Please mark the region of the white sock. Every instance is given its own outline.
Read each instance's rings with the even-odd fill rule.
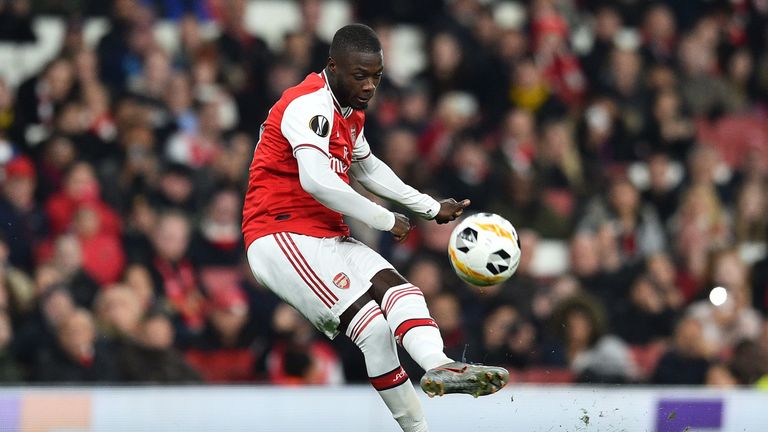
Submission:
[[[396,340],[425,371],[453,361],[443,353],[444,346],[443,341],[436,323],[430,316],[424,297],[420,289],[411,284],[407,283],[389,289],[382,298],[382,309]]]
[[[374,301],[370,301],[352,319],[345,334],[362,350],[364,356],[368,375],[372,385],[376,389],[404,432],[428,432],[428,427],[418,398],[415,390],[407,375],[401,366],[397,354],[396,345],[390,329],[378,305]]]

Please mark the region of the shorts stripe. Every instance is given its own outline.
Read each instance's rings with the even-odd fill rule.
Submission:
[[[406,284],[395,288],[391,288],[386,294],[387,296],[387,300],[383,306],[385,307],[381,308],[386,312],[390,307],[391,302],[393,296],[397,293],[401,291],[415,288],[415,286],[411,284]]]
[[[315,294],[329,309],[332,307],[333,303],[319,292],[316,286],[308,280],[303,271],[297,264],[294,260],[295,259],[282,243],[280,238],[277,235],[273,234],[277,244],[285,256],[291,264],[297,273],[305,283]]]
[[[408,374],[399,366],[387,373],[374,377],[369,378],[372,385],[377,391],[383,391],[400,385],[408,380]]]
[[[377,305],[373,305],[365,311],[355,323],[351,328],[349,328],[348,334],[350,338],[354,335],[361,324],[367,317],[378,309]]]
[[[334,295],[312,269],[307,261],[296,246],[296,244],[291,241],[293,244],[293,248],[288,242],[289,239],[285,233],[276,233],[283,241],[283,243],[288,250],[295,259],[299,266],[307,277],[323,295],[334,305],[340,299]]]
[[[313,276],[320,289],[331,298],[334,303],[338,302],[338,298],[325,284],[320,277],[318,277],[303,255],[299,249],[296,245],[289,233],[278,233],[284,236],[290,243],[288,246],[292,245],[292,248],[304,264],[309,273],[310,279]]]

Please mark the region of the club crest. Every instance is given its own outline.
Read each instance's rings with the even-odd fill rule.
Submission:
[[[316,134],[321,137],[325,137],[328,136],[330,130],[330,126],[329,122],[327,118],[321,115],[316,115],[310,120],[309,125],[310,129]]]
[[[343,289],[348,289],[350,286],[350,280],[348,276],[344,273],[342,272],[340,273],[339,273],[333,278],[333,282],[338,288]]]

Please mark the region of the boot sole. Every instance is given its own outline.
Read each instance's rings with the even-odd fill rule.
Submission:
[[[453,376],[449,375],[450,379],[443,379],[446,377],[428,377],[426,374],[421,381],[421,386],[423,390],[429,397],[440,396],[453,393],[462,393],[471,395],[476,398],[480,396],[493,394],[505,386],[509,380],[509,373],[505,369],[470,365],[466,371]]]

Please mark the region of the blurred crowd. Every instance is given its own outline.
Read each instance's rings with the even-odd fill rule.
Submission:
[[[366,135],[374,150],[406,182],[437,197],[471,198],[473,211],[492,211],[509,219],[519,230],[523,254],[517,274],[504,284],[482,288],[463,284],[448,267],[447,244],[453,226],[421,222],[404,244],[350,220],[354,235],[376,248],[423,291],[452,358],[509,366],[518,381],[742,385],[768,385],[768,217],[768,2],[764,0],[590,1],[362,0],[350,2],[354,20],[374,26],[389,57],[394,31],[405,23],[424,37],[425,67],[408,80],[384,78],[367,116]],[[0,382],[92,382],[332,384],[367,381],[361,354],[345,337],[327,341],[293,310],[255,282],[245,261],[240,226],[242,199],[260,123],[282,91],[323,68],[330,45],[317,34],[323,1],[297,1],[302,25],[285,34],[279,51],[245,29],[246,0],[0,0],[0,40],[7,44],[34,42],[33,18],[56,14],[67,22],[59,53],[40,71],[13,89],[0,78]],[[568,260],[556,273],[536,272],[534,260],[543,241],[567,244]],[[110,29],[92,47],[84,41],[83,23],[90,15],[107,17]],[[175,22],[180,45],[169,52],[153,36],[160,20]],[[724,286],[727,297],[717,305],[708,299],[712,287]],[[400,357],[413,379],[422,374],[403,352]]]

